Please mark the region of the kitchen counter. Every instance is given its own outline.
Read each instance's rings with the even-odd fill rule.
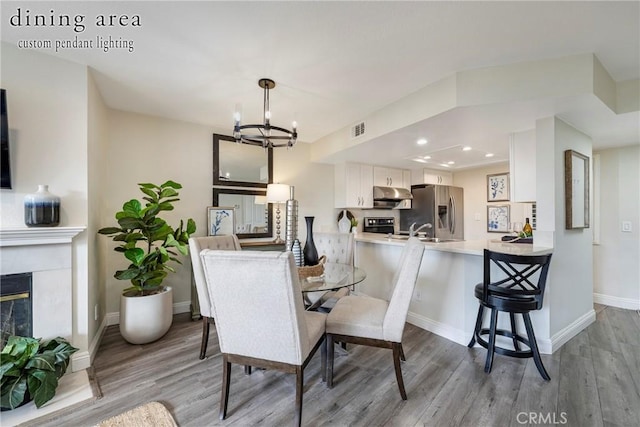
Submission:
[[[424,329],[463,345],[467,344],[472,336],[478,309],[478,302],[474,295],[474,286],[483,280],[483,250],[488,249],[500,252],[522,255],[537,255],[551,252],[552,248],[540,247],[530,244],[505,243],[500,241],[484,240],[451,242],[424,242],[425,250],[406,321]],[[368,277],[355,288],[358,293],[388,300],[391,294],[393,277],[404,245],[406,240],[389,238],[385,235],[372,233],[358,233],[356,237],[355,264],[366,271]],[[532,312],[531,316],[541,353],[552,353],[552,345],[549,333],[547,307],[540,311]],[[498,323],[498,327],[510,329],[509,316],[500,316]]]
[[[423,242],[426,250],[430,250],[482,256],[484,249],[488,249],[497,252],[519,255],[540,255],[552,252],[552,248],[537,246],[534,244],[512,243],[508,243],[497,240],[470,240],[466,241],[446,242],[433,243],[435,242]],[[402,239],[390,238],[383,234],[369,233],[362,232],[355,236],[355,242],[362,242],[398,246],[403,246],[406,241]]]

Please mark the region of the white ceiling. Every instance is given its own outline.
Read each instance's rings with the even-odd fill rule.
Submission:
[[[134,41],[134,52],[116,48],[106,53],[98,49],[71,49],[43,52],[90,66],[105,103],[111,108],[183,120],[231,130],[235,105],[242,104],[244,122],[261,121],[262,93],[256,82],[264,77],[275,79],[277,86],[271,93],[272,123],[287,127],[294,118],[299,124],[300,141],[313,142],[455,72],[482,67],[593,52],[616,82],[640,78],[640,1],[572,2],[394,2],[177,2],[2,2],[2,40],[14,44],[21,39],[94,39],[98,36]],[[607,109],[578,99],[559,105],[553,100],[497,106],[459,109],[434,117],[343,154],[358,160],[366,153],[372,162],[407,167],[418,165],[407,158],[467,144],[479,151],[496,153],[494,160],[507,160],[507,132],[529,129],[542,114],[557,114],[594,138],[594,149],[640,143],[637,112],[617,116]],[[20,7],[24,18],[27,13],[85,15],[86,30],[78,33],[67,27],[13,27],[6,22]],[[97,28],[94,20],[98,14],[139,15],[141,26]],[[428,133],[440,135],[428,148],[415,148],[416,135]],[[396,159],[389,159],[388,145],[393,144]]]

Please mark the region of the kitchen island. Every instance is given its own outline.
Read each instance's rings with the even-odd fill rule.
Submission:
[[[538,255],[552,252],[552,248],[535,246],[531,244],[506,243],[498,241],[475,240],[471,241],[444,242],[438,243],[424,242],[425,248],[423,259],[407,319],[408,322],[463,345],[467,344],[471,338],[478,310],[478,302],[474,295],[474,286],[482,281],[483,273],[483,249],[506,253],[522,255]],[[393,277],[405,240],[390,238],[385,235],[372,233],[358,233],[356,239],[355,264],[366,271],[368,277],[355,290],[360,293],[388,300],[392,291],[391,286]],[[548,310],[547,305],[549,301],[545,301],[543,310],[532,312],[531,316],[541,353],[551,353],[552,347],[549,332]],[[500,316],[499,327],[509,328],[508,316]]]

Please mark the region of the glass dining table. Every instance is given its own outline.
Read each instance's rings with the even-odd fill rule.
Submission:
[[[324,271],[322,275],[309,277],[300,280],[300,284],[307,310],[314,310],[323,303],[323,298],[320,298],[315,301],[311,301],[308,294],[315,292],[326,292],[339,290],[339,289],[352,286],[361,282],[366,278],[366,272],[361,268],[348,264],[334,263],[328,262],[324,264]]]

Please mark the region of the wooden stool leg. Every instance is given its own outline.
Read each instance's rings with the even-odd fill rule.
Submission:
[[[512,339],[515,351],[520,351],[519,343],[517,339],[517,334],[515,318],[515,314],[510,312],[509,315],[510,315],[511,331],[513,336]]]
[[[325,337],[322,343],[320,351],[321,351],[321,372],[322,382],[326,382],[327,370],[327,339],[325,334]]]
[[[406,361],[406,358],[403,350],[402,343],[399,343],[400,354],[400,358],[402,361]]]
[[[480,303],[477,318],[472,338],[468,345],[469,348],[471,348],[475,345],[476,341],[476,337],[480,330],[482,323],[484,311],[484,306]]]
[[[550,377],[544,367],[540,356],[538,348],[530,318],[528,313],[523,313],[523,317],[526,330],[530,346],[536,366],[543,379],[549,381]]]
[[[495,342],[496,328],[498,313],[497,309],[493,308],[491,311],[491,315],[490,332],[488,346],[487,351],[487,355],[484,372],[489,373],[491,372],[494,354],[495,348]]]

